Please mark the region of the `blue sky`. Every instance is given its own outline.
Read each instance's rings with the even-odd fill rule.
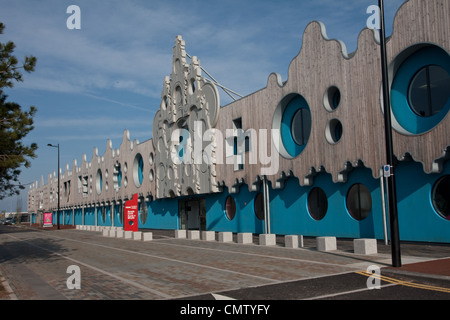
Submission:
[[[57,150],[46,145],[59,143],[61,150],[61,167],[72,166],[75,158],[80,166],[83,153],[90,162],[95,146],[101,156],[105,152],[107,140],[111,138],[114,149],[120,147],[124,130],[130,130],[130,138],[142,142],[151,138],[153,117],[160,104],[163,79],[171,73],[172,51],[176,35],[181,35],[185,41],[187,54],[199,57],[202,66],[223,85],[243,95],[247,95],[266,86],[268,76],[273,72],[279,73],[286,81],[289,63],[300,52],[303,33],[308,23],[316,19],[326,25],[328,38],[343,40],[349,53],[356,50],[358,33],[365,28],[368,15],[365,11],[369,5],[377,4],[377,0],[317,0],[313,1],[293,0],[268,1],[264,0],[187,0],[183,1],[167,0],[162,1],[148,0],[40,0],[0,0],[0,21],[7,25],[4,34],[0,36],[0,42],[14,41],[17,47],[15,53],[21,61],[26,54],[38,57],[36,72],[24,75],[24,82],[6,91],[10,100],[27,107],[34,104],[38,110],[35,119],[35,128],[26,139],[26,143],[37,142],[39,149],[30,169],[23,168],[20,178],[22,184],[28,184],[43,179],[46,184],[48,174],[57,171]],[[77,5],[81,10],[81,30],[69,30],[65,24],[69,16],[66,12],[69,5]],[[391,34],[394,15],[404,0],[386,0],[386,34]],[[0,201],[0,210],[15,211],[17,200],[21,198],[25,211],[27,188],[20,195]],[[221,106],[230,103],[231,99],[221,90]]]

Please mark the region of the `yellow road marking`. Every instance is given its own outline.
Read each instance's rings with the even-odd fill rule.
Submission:
[[[422,289],[427,290],[437,291],[446,293],[450,293],[450,289],[441,287],[427,285],[409,282],[410,281],[404,281],[389,277],[375,274],[364,271],[357,271],[359,272],[354,272],[356,273],[365,276],[379,279],[383,281],[400,285],[405,286]]]

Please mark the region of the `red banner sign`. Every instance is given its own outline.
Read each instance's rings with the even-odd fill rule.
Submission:
[[[52,217],[53,217],[52,213],[44,213],[43,216],[43,226],[46,227],[51,227],[53,226],[52,221]]]
[[[138,195],[134,194],[131,200],[125,202],[124,217],[124,230],[127,231],[138,231]]]

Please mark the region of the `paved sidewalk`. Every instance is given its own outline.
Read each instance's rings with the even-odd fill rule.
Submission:
[[[413,263],[402,266],[398,268],[389,267],[388,270],[392,271],[408,273],[415,273],[424,274],[432,276],[441,276],[450,278],[450,258],[446,258],[442,259],[438,259],[424,262]]]

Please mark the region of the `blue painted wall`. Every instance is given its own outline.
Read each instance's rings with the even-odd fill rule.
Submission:
[[[357,168],[348,175],[347,183],[333,183],[330,174],[321,173],[315,177],[313,185],[308,187],[300,187],[297,179],[288,179],[284,189],[271,190],[271,232],[279,234],[300,234],[308,236],[330,236],[356,238],[364,237],[375,238],[383,238],[383,222],[379,181],[374,179],[370,169]],[[346,199],[349,190],[355,183],[361,183],[369,189],[372,199],[372,209],[369,215],[363,220],[359,221],[353,218],[347,210]],[[323,219],[319,220],[313,219],[308,210],[307,198],[311,190],[316,187],[322,188],[328,199],[328,209]]]
[[[227,189],[222,193],[211,195],[206,198],[206,205],[207,215],[206,219],[207,225],[207,230],[220,231],[245,232],[260,233],[264,233],[264,222],[258,219],[254,213],[254,199],[257,193],[257,192],[249,192],[247,185],[242,185],[239,193],[230,195],[236,200],[236,213],[234,219],[230,221],[226,216],[225,211],[225,203],[227,198],[230,194]]]
[[[75,225],[82,225],[82,210],[81,208],[79,209],[75,209],[74,213],[75,217]]]
[[[96,207],[97,221],[97,225],[100,226],[112,226],[111,221],[111,210],[109,205],[107,206],[105,206],[105,219],[103,219],[102,212],[102,207]]]
[[[84,211],[84,224],[87,225],[95,225],[95,208],[93,207],[86,207]]]
[[[145,203],[147,206],[147,219],[143,225],[139,214],[139,228],[163,229],[167,229],[171,230],[178,229],[178,199],[160,199]]]
[[[434,210],[431,199],[431,194],[433,186],[442,176],[450,174],[450,165],[447,160],[442,174],[425,174],[421,163],[411,162],[401,162],[396,168],[396,176],[400,240],[439,242],[450,242],[450,221],[443,218]],[[447,198],[450,199],[450,194]]]
[[[287,180],[283,189],[272,189],[269,182],[270,197],[271,232],[277,234],[301,234],[307,236],[332,236],[350,238],[371,238],[384,239],[380,181],[373,178],[371,170],[366,168],[357,168],[349,173],[345,183],[333,183],[331,176],[326,173],[320,173],[314,179],[313,186],[301,187],[296,177]],[[442,174],[425,174],[421,163],[410,161],[402,161],[396,167],[396,174],[400,237],[404,241],[422,241],[450,243],[450,221],[443,218],[433,208],[431,197],[432,190],[436,182],[445,175],[450,175],[450,163],[446,161]],[[221,193],[194,196],[206,199],[206,216],[207,230],[219,231],[264,233],[264,221],[259,220],[254,213],[254,199],[258,192],[249,192],[247,185],[242,185],[238,194],[232,194],[236,203],[236,215],[230,222],[225,213],[225,201],[230,194],[227,188]],[[144,224],[139,217],[139,228],[166,229],[179,229],[178,203],[181,198],[156,200],[145,203],[148,209],[147,218]],[[346,198],[349,190],[355,183],[360,183],[367,187],[370,192],[372,200],[372,209],[368,217],[361,221],[354,219],[347,210]],[[321,188],[326,194],[328,201],[328,209],[324,218],[318,221],[312,218],[308,210],[307,199],[310,192],[315,187]],[[84,224],[95,225],[95,214],[97,214],[97,225],[110,226],[113,217],[115,226],[121,226],[116,205],[112,218],[109,206],[106,210],[106,220],[103,221],[100,208],[85,208]],[[75,224],[82,224],[82,209],[75,209]],[[65,224],[72,224],[72,210],[65,212]],[[53,212],[54,223],[56,224],[56,212]],[[62,222],[62,211],[60,217]]]
[[[68,210],[65,210],[64,213],[64,224],[67,225],[72,225],[73,223],[73,213],[72,209]]]
[[[382,209],[380,180],[373,178],[371,170],[366,168],[357,168],[348,174],[347,183],[333,183],[330,175],[326,173],[320,173],[315,177],[313,186],[301,187],[295,177],[287,180],[284,189],[270,189],[270,198],[271,232],[277,234],[301,234],[307,236],[333,236],[347,238],[371,238],[384,239],[383,213]],[[450,221],[443,218],[436,213],[431,202],[431,194],[434,184],[445,175],[450,174],[450,166],[447,161],[442,174],[425,174],[421,164],[413,162],[400,162],[396,169],[399,220],[401,240],[412,241],[450,242]],[[248,191],[247,185],[243,185],[238,194],[232,194],[236,202],[236,214],[234,219],[230,221],[225,214],[225,201],[229,194],[228,190],[219,194],[208,195],[206,199],[207,213],[207,229],[217,231],[247,232],[258,233],[264,233],[264,222],[259,220],[254,213],[254,199],[257,193]],[[360,221],[353,218],[347,210],[346,198],[351,187],[356,183],[360,183],[367,187],[370,192],[372,200],[372,210],[366,218]],[[328,209],[324,218],[318,221],[312,218],[308,210],[307,199],[310,191],[316,187],[320,187],[325,193],[328,199]],[[389,217],[386,222],[389,226]],[[389,238],[389,227],[387,235]]]

